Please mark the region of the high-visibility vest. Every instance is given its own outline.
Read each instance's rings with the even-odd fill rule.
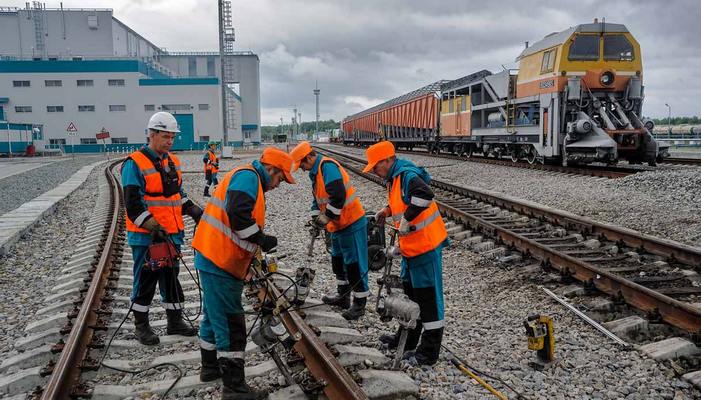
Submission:
[[[225,206],[228,184],[237,172],[245,170],[251,170],[258,175],[253,166],[245,165],[234,169],[226,174],[222,182],[213,193],[206,206],[193,239],[192,247],[217,266],[237,278],[244,279],[248,271],[249,265],[257,249],[257,244],[240,238],[232,228]],[[258,177],[258,192],[252,215],[259,229],[263,230],[265,223],[265,201],[263,187]]]
[[[415,230],[399,236],[399,246],[402,255],[406,257],[415,257],[437,248],[447,237],[447,232],[443,221],[435,201],[431,200],[427,208],[418,215],[415,219],[410,222],[410,225],[415,227]],[[389,205],[391,212],[391,217],[397,229],[405,212],[408,207],[402,198],[401,181],[402,174],[398,174],[394,179],[389,192]]]
[[[322,164],[327,161],[332,162],[337,165],[341,173],[346,195],[345,201],[338,220],[332,220],[326,225],[326,229],[330,232],[340,231],[365,216],[364,210],[359,200],[356,196],[356,190],[350,182],[349,176],[345,170],[336,160],[326,157],[322,157],[316,177],[314,194],[316,201],[321,213],[324,213],[329,206],[329,196],[326,191],[322,169]]]
[[[218,164],[218,160],[217,157],[213,151],[209,150],[207,152],[207,157],[208,155],[209,162],[205,164],[205,172],[210,171],[214,174],[218,173],[219,169],[219,168],[214,166],[213,164]]]
[[[168,234],[174,234],[184,230],[184,225],[182,215],[182,199],[179,191],[170,196],[165,196],[162,178],[160,173],[156,168],[154,162],[145,154],[140,150],[134,152],[129,156],[136,164],[144,177],[145,182],[144,195],[144,201],[149,211],[153,217],[165,230]],[[178,174],[178,189],[182,184],[182,174],[179,160],[174,154],[169,154],[168,157],[161,160],[162,169],[167,172],[170,167],[168,161],[169,157],[172,161]],[[132,232],[147,233],[151,232],[140,227],[131,220],[127,214],[126,220],[127,230]]]

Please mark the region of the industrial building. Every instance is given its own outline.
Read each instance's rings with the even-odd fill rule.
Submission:
[[[100,151],[104,143],[95,137],[99,132],[108,131],[107,148],[118,150],[127,150],[141,146],[146,141],[145,126],[150,116],[156,111],[169,111],[175,115],[181,129],[174,150],[201,149],[208,140],[222,141],[223,134],[221,68],[219,52],[170,52],[160,48],[115,17],[111,9],[49,9],[36,2],[27,8],[0,7],[0,92],[0,152],[8,152],[8,142],[12,142],[12,152],[22,152],[31,140],[39,151],[45,148],[61,148],[70,153],[73,143],[77,152]],[[250,51],[226,52],[227,129],[229,146],[260,143],[260,93],[258,56]]]

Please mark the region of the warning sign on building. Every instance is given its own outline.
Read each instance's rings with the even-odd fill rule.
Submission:
[[[73,136],[77,135],[78,131],[77,127],[76,126],[73,122],[70,122],[66,130],[68,132],[69,136]]]

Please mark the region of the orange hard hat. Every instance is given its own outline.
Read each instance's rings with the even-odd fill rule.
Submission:
[[[273,166],[279,169],[283,172],[285,181],[291,184],[296,183],[291,174],[292,166],[293,162],[291,156],[285,152],[275,147],[268,147],[264,149],[259,162]]]
[[[364,173],[370,172],[379,161],[385,160],[391,157],[395,156],[395,149],[392,143],[388,141],[382,141],[371,146],[367,149],[366,153],[368,164],[363,170]]]
[[[292,172],[296,171],[299,167],[301,162],[308,154],[312,152],[312,148],[308,141],[302,141],[295,147],[289,153],[292,158],[294,164],[293,165]]]

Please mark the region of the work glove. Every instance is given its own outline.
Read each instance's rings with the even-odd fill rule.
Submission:
[[[219,164],[217,163],[213,163],[212,166],[216,168],[219,168]]]
[[[408,223],[410,222],[403,217],[402,216],[398,230],[399,234],[401,235],[405,235],[412,231],[412,226]]]
[[[374,218],[375,222],[376,225],[381,226],[385,224],[385,219],[389,216],[391,211],[388,207],[385,207],[374,214]]]
[[[329,222],[330,220],[324,213],[320,214],[315,218],[314,218],[313,222],[315,226],[321,229],[324,229]]]
[[[278,242],[276,237],[275,236],[263,234],[259,244],[260,244],[262,252],[268,252],[277,246]]]
[[[158,223],[154,217],[151,217],[144,222],[141,226],[142,228],[147,230],[151,232],[152,237],[154,241],[163,241],[167,238],[167,233],[163,227]]]

